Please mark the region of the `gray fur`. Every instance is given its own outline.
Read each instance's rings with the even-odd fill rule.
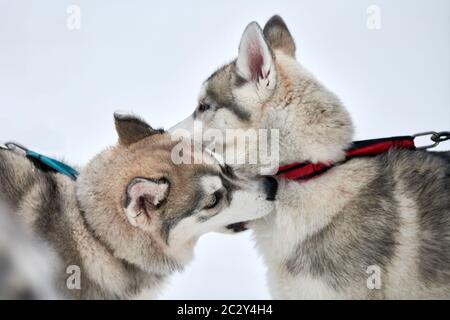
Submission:
[[[339,294],[362,298],[450,298],[450,159],[443,153],[439,154],[422,151],[394,150],[376,157],[352,160],[339,166],[344,170],[346,166],[352,166],[355,161],[369,166],[375,170],[375,178],[367,183],[324,228],[310,235],[299,243],[286,262],[286,270],[294,277],[301,275],[310,275],[325,282]],[[413,220],[418,224],[416,237],[406,244],[400,234],[403,229],[411,229],[410,222],[403,220],[399,212],[402,206],[398,201],[398,197],[414,203],[417,210]],[[372,291],[365,288],[366,274],[367,268],[373,265],[380,267],[384,276],[381,289]],[[406,287],[399,287],[397,282],[392,281],[393,277],[407,276],[408,283],[401,283]],[[393,264],[394,260],[400,261],[402,274],[398,274],[398,265]],[[335,168],[324,174],[332,175]],[[410,260],[412,251],[415,258]],[[364,176],[364,167],[360,169]],[[404,249],[409,246],[414,249]]]
[[[241,106],[239,104],[233,96],[232,91],[234,86],[238,87],[245,84],[246,80],[237,74],[235,70],[235,62],[233,62],[220,68],[211,75],[207,80],[207,90],[208,98],[205,102],[211,105],[216,111],[221,108],[227,109],[237,116],[242,121],[246,122],[250,120],[250,113]],[[198,117],[200,112],[197,109],[194,113],[194,118]]]
[[[258,46],[261,51],[268,42],[273,52],[273,57],[260,66],[266,74],[265,79],[236,79],[236,63],[231,63],[212,75],[200,91],[200,100],[208,100],[211,95],[217,100],[234,98],[243,109],[250,113],[249,121],[245,122],[223,113],[210,113],[198,117],[205,129],[279,129],[279,165],[297,162],[334,162],[336,166],[312,180],[303,182],[280,179],[276,213],[248,224],[253,229],[257,248],[262,254],[268,269],[268,286],[274,298],[295,299],[365,299],[450,298],[450,152],[436,152],[393,150],[385,154],[374,157],[359,158],[344,162],[345,154],[353,139],[353,126],[350,116],[338,98],[295,60],[295,43],[283,20],[275,15],[265,25],[262,42],[259,25],[252,23],[245,29],[240,46]],[[258,59],[239,50],[238,60],[244,73],[259,63]],[[368,267],[380,267],[381,288],[368,288]],[[239,169],[248,176],[253,176],[259,171],[249,164]],[[225,148],[235,148],[231,143]],[[186,120],[183,125],[191,123]]]
[[[384,166],[383,159],[370,160],[378,168],[379,176],[362,189],[357,198],[350,202],[343,208],[342,213],[337,215],[324,229],[310,236],[299,244],[296,250],[287,262],[286,266],[289,272],[295,275],[301,272],[307,272],[316,277],[323,277],[334,288],[338,290],[361,281],[367,277],[365,271],[369,265],[377,265],[384,268],[395,253],[396,245],[395,237],[400,223],[397,213],[393,194],[394,188],[392,178],[392,168]]]
[[[449,194],[450,190],[450,158],[443,153],[436,157],[425,152],[415,152],[413,157],[410,153],[403,152],[400,156],[390,159],[389,165],[394,166],[398,172],[398,176],[404,180],[406,187],[406,196],[414,199],[418,206],[418,220],[420,227],[419,269],[422,280],[425,283],[447,284],[450,292],[450,198]]]
[[[450,298],[450,159],[443,153],[438,154],[424,151],[393,150],[388,153],[371,158],[363,158],[351,160],[330,170],[316,180],[332,178],[336,170],[346,170],[351,167],[355,174],[348,176],[348,181],[355,181],[359,174],[365,182],[358,192],[352,195],[346,205],[332,216],[331,221],[317,231],[311,231],[307,237],[296,244],[285,262],[285,268],[290,277],[312,277],[325,283],[335,291],[335,297],[342,297],[363,299],[372,298],[400,299],[415,298]],[[369,290],[366,285],[368,267],[375,265],[381,269],[382,282],[381,289]],[[261,228],[262,222],[257,222],[255,230],[257,237],[267,227]],[[370,168],[372,178],[366,178],[366,168]],[[321,201],[335,201],[323,196]],[[284,215],[281,211],[276,216]],[[303,198],[299,194],[299,202]],[[305,291],[301,296],[309,294]]]
[[[0,207],[0,300],[23,300],[46,299],[55,299],[60,298],[52,286],[55,267],[55,258],[47,246],[26,232],[21,223],[13,216],[12,209],[2,205]]]
[[[275,15],[267,22],[264,28],[264,35],[272,49],[279,49],[283,51],[290,56],[295,57],[296,47],[295,43],[285,23],[281,17],[277,15]]]
[[[324,229],[302,241],[287,262],[286,267],[292,274],[308,272],[315,276],[324,277],[330,285],[337,289],[349,286],[367,277],[364,270],[370,265],[378,265],[384,268],[389,268],[389,262],[394,255],[401,255],[397,250],[397,233],[402,226],[397,210],[397,204],[393,194],[396,183],[402,182],[409,198],[413,199],[418,205],[418,219],[421,231],[419,258],[420,281],[428,286],[446,283],[450,286],[450,198],[447,193],[450,188],[450,162],[425,152],[395,151],[367,160],[377,171],[377,177],[364,188]]]
[[[69,178],[60,174],[48,173],[35,169],[33,164],[27,159],[10,151],[0,150],[0,192],[5,202],[20,212],[26,222],[26,228],[33,230],[34,236],[50,245],[60,259],[60,265],[53,276],[55,277],[55,286],[61,297],[83,299],[115,299],[131,297],[150,283],[159,283],[163,278],[157,274],[148,274],[122,261],[118,261],[124,268],[129,270],[127,279],[116,280],[126,282],[124,292],[120,295],[112,293],[100,285],[97,280],[88,276],[84,269],[79,244],[74,237],[74,231],[85,233],[89,239],[90,250],[96,251],[100,248],[106,248],[96,238],[93,232],[85,224],[82,213],[76,204],[75,191],[75,183]],[[69,276],[66,272],[66,268],[71,265],[81,266],[81,289],[69,290],[65,283]],[[83,230],[76,230],[78,224],[82,226]],[[101,259],[100,253],[97,259]]]
[[[168,244],[169,235],[171,230],[182,220],[195,214],[201,200],[204,196],[203,194],[196,194],[191,206],[192,207],[181,214],[173,217],[171,217],[165,218],[162,223],[161,230],[164,239],[167,244]]]

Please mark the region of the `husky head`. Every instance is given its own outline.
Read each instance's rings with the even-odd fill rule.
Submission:
[[[200,164],[175,164],[172,158],[172,149],[178,143],[162,130],[155,130],[142,120],[133,116],[115,114],[115,123],[119,138],[118,144],[94,157],[82,172],[77,183],[77,195],[89,228],[94,232],[98,239],[118,257],[133,265],[148,271],[163,274],[180,269],[192,257],[194,244],[202,234],[212,231],[221,231],[227,226],[232,230],[240,231],[240,222],[260,218],[271,212],[277,188],[276,182],[269,178],[243,180],[237,177],[231,168],[220,164],[207,152],[201,151],[204,161]]]
[[[215,71],[202,85],[197,106],[192,115],[170,130],[174,132],[178,129],[194,130],[194,122],[201,123],[203,129],[253,129],[262,128],[279,130],[280,146],[280,162],[305,161],[336,161],[344,157],[345,150],[352,140],[352,125],[349,115],[336,97],[322,86],[318,81],[296,61],[296,45],[284,21],[278,16],[274,16],[267,23],[263,31],[256,22],[250,23],[245,30],[240,42],[237,59]],[[234,142],[225,140],[224,148],[235,147]]]

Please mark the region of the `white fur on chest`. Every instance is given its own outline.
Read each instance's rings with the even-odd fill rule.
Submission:
[[[343,298],[320,278],[315,278],[308,274],[293,275],[287,271],[286,262],[296,254],[299,245],[310,236],[320,231],[328,225],[336,215],[341,213],[346,204],[357,196],[359,191],[372,180],[375,175],[375,171],[370,165],[363,161],[356,160],[343,166],[334,168],[325,174],[313,180],[301,183],[294,181],[280,180],[279,198],[276,213],[263,219],[257,221],[251,226],[254,232],[257,247],[262,254],[268,267],[268,283],[273,297],[286,299]]]

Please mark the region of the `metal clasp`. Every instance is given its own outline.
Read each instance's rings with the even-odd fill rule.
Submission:
[[[7,142],[3,144],[0,144],[0,148],[3,149],[9,150],[18,154],[25,155],[27,154],[28,150],[27,148],[22,145],[19,144],[14,142]]]
[[[430,136],[430,140],[434,143],[429,145],[428,145],[420,147],[416,147],[417,150],[424,150],[436,147],[437,146],[442,142],[449,140],[450,140],[450,132],[446,131],[441,132],[429,131],[430,132],[425,132],[416,134],[412,136],[415,140],[418,137],[426,136]]]

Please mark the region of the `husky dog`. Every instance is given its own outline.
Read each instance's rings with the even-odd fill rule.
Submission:
[[[56,272],[55,286],[63,297],[85,299],[133,298],[148,294],[147,298],[157,293],[166,278],[175,271],[180,271],[192,257],[195,243],[202,234],[211,231],[220,231],[228,225],[261,217],[273,211],[276,186],[271,179],[263,178],[242,180],[236,177],[229,167],[220,165],[209,153],[203,154],[204,163],[200,165],[188,164],[175,165],[170,156],[175,143],[169,135],[161,130],[154,130],[148,124],[136,117],[116,114],[115,119],[119,140],[117,145],[102,152],[87,164],[76,182],[63,175],[39,170],[29,159],[8,150],[0,150],[0,196],[14,211],[30,233],[49,246],[59,258],[61,267]]]
[[[317,178],[304,182],[280,179],[275,213],[248,224],[253,231],[257,246],[268,267],[268,283],[273,298],[290,299],[390,299],[415,298],[450,298],[450,153],[433,153],[422,151],[395,150],[375,157],[356,158],[336,166]],[[351,118],[337,97],[327,89],[295,60],[296,45],[283,20],[278,16],[273,16],[262,30],[255,21],[247,26],[241,40],[237,59],[217,70],[203,84],[199,97],[198,106],[193,114],[171,130],[181,128],[192,130],[194,121],[200,121],[204,129],[279,129],[280,165],[302,162],[340,163],[351,144],[353,133]],[[231,142],[225,148],[236,147]]]

